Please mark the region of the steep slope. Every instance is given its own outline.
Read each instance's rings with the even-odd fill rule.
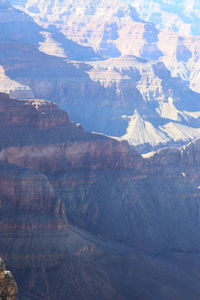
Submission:
[[[149,162],[142,158],[124,142],[119,142],[101,135],[84,132],[80,126],[70,122],[66,113],[60,110],[50,102],[43,100],[13,100],[0,93],[0,123],[1,127],[0,136],[1,145],[0,154],[0,204],[0,255],[8,261],[18,283],[20,299],[56,299],[65,300],[66,296],[70,299],[131,299],[140,295],[146,300],[152,297],[156,299],[164,298],[188,299],[188,295],[195,300],[200,293],[199,287],[196,283],[200,277],[198,269],[198,255],[191,257],[189,253],[200,250],[199,235],[199,219],[194,208],[199,207],[199,190],[194,182],[183,176],[176,177],[166,173],[155,164],[155,169]],[[188,268],[188,260],[192,261],[193,271]],[[175,250],[186,253],[184,255],[174,252]],[[198,146],[195,150],[198,157]],[[186,285],[190,280],[191,286]]]
[[[182,35],[200,35],[199,27],[200,23],[198,18],[199,10],[200,9],[198,0],[194,0],[189,3],[185,0],[182,0],[178,2],[175,0],[166,1],[160,0],[149,0],[151,1],[143,0],[138,1],[134,0],[122,0],[125,2],[133,5],[136,9],[141,18],[147,20],[145,21],[150,21],[156,24],[161,28],[167,28]]]
[[[130,119],[129,125],[127,131],[127,132],[122,138],[128,141],[130,145],[138,146],[139,145],[147,143],[153,146],[166,143],[169,142],[169,138],[163,132],[158,129],[155,128],[150,122],[144,121],[140,115],[136,110],[134,114]]]
[[[52,184],[46,175],[30,169],[44,169],[49,172],[55,172],[58,168],[62,174],[63,160],[56,151],[67,147],[66,142],[70,145],[76,145],[81,138],[80,143],[91,136],[69,122],[67,114],[59,110],[52,104],[46,101],[21,101],[9,100],[8,96],[0,94],[1,126],[1,150],[6,149],[12,150],[18,158],[17,164],[27,159],[26,165],[31,163],[33,168],[23,168],[9,163],[4,156],[0,163],[0,232],[0,250],[1,256],[8,260],[19,284],[19,299],[66,299],[66,295],[70,299],[94,299],[109,298],[123,299],[115,290],[102,267],[94,262],[95,256],[107,253],[106,246],[98,245],[98,240],[86,233],[76,230],[69,226],[66,218],[64,204],[58,196]],[[74,154],[76,160],[72,161],[76,167],[77,160],[82,156],[82,164],[84,164],[84,152],[79,145],[79,155],[72,152],[67,159],[70,160]],[[26,156],[24,153],[27,143],[31,149]],[[44,160],[51,151],[54,157]],[[69,162],[64,167],[70,170]],[[36,161],[38,156],[40,167]],[[50,165],[47,169],[47,160]],[[69,269],[68,277],[65,275]],[[32,152],[33,156],[29,157]]]
[[[66,3],[61,1],[46,1],[44,5],[40,0],[36,0],[18,1],[12,0],[12,4],[34,17],[35,21],[43,26],[47,26],[52,25],[56,27],[68,37],[72,40],[84,45],[90,45],[98,51],[108,56],[130,55],[143,56],[147,58],[156,59],[166,54],[167,48],[169,52],[175,46],[178,62],[181,55],[185,61],[192,56],[200,56],[192,50],[195,46],[188,45],[184,43],[182,38],[185,36],[197,36],[197,39],[193,38],[193,42],[198,46],[198,40],[199,24],[198,15],[199,9],[197,1],[193,1],[190,5],[185,1],[180,1],[177,5],[176,1],[172,1],[168,2],[160,0],[142,1],[128,0],[116,0],[112,3],[108,3],[104,0],[94,1],[87,0],[86,2],[78,1],[71,1]],[[165,43],[168,39],[174,40],[172,44]],[[164,38],[165,44],[161,42]]]
[[[39,24],[45,27],[54,26],[68,38],[82,45],[91,47],[101,55],[114,57],[116,56],[130,54],[140,56],[140,54],[144,52],[147,56],[156,59],[163,54],[157,49],[155,42],[157,39],[158,32],[153,24],[145,22],[139,18],[134,7],[131,6],[119,0],[115,0],[111,4],[104,0],[96,1],[86,0],[88,1],[68,1],[67,3],[60,1],[45,1],[45,4],[40,0],[20,2],[20,3],[13,0],[11,3],[24,11],[34,17],[35,21]],[[134,42],[137,38],[137,42],[132,45],[128,44],[131,38]]]
[[[1,142],[0,157],[1,161],[7,163],[32,170],[30,174],[30,181],[41,182],[41,189],[36,190],[43,196],[43,205],[53,214],[60,201],[66,205],[66,215],[72,223],[93,232],[100,232],[115,237],[120,240],[124,240],[129,237],[130,244],[145,245],[152,246],[156,240],[150,238],[147,219],[145,223],[143,237],[143,243],[140,239],[139,224],[144,223],[143,216],[145,212],[151,220],[151,210],[146,210],[145,206],[155,192],[154,187],[156,182],[157,191],[156,196],[158,203],[161,196],[158,187],[165,190],[166,186],[163,183],[162,176],[151,178],[146,163],[135,151],[130,148],[126,142],[119,142],[101,135],[84,132],[80,127],[70,123],[66,114],[48,102],[36,100],[23,101],[9,100],[5,96],[1,98],[1,126],[6,129],[1,131],[0,138]],[[24,189],[24,203],[20,202],[22,206],[27,204],[27,210],[37,210],[47,212],[32,200],[36,197],[34,191],[26,196]],[[152,219],[152,230],[160,236],[160,233]],[[178,197],[179,190],[175,191],[171,178],[168,184]],[[166,243],[164,236],[159,238],[160,247]],[[12,191],[16,191],[17,186],[13,185],[9,195],[12,199]],[[8,193],[5,186],[2,180],[2,193]],[[145,209],[140,212],[141,198]],[[132,225],[134,218],[138,219],[138,225]],[[111,221],[110,212],[111,206],[113,210]],[[135,205],[140,207],[136,214]],[[166,194],[165,197],[170,200],[170,194]],[[177,182],[178,186],[182,187],[182,182]],[[26,177],[25,169],[21,176]],[[184,186],[186,190],[193,187]],[[126,220],[122,217],[129,214]],[[152,208],[157,204],[152,202]],[[122,193],[125,187],[126,193]],[[37,174],[38,171],[44,175]],[[28,200],[30,195],[30,206]],[[148,185],[149,189],[144,188]]]
[[[96,8],[97,4],[88,1],[88,7],[94,7],[94,13],[84,11],[87,4],[80,2],[75,6],[75,2],[71,3],[72,7],[67,9],[71,13],[67,16],[60,13],[66,9],[64,2],[52,2],[52,11],[56,12],[54,22],[48,11],[49,3],[45,2],[43,9],[49,20],[39,22],[41,12],[33,9],[35,20],[49,28],[43,28],[35,23],[31,18],[24,13],[9,6],[1,7],[2,37],[0,44],[1,49],[0,68],[1,77],[0,90],[4,92],[9,92],[12,97],[23,98],[40,98],[51,99],[57,103],[64,109],[68,111],[71,119],[82,124],[88,130],[119,137],[125,135],[129,124],[128,120],[136,108],[143,118],[159,131],[164,125],[164,132],[169,128],[169,134],[166,141],[161,144],[160,139],[154,148],[166,146],[166,142],[170,139],[170,144],[181,145],[196,137],[198,132],[200,110],[199,103],[199,94],[192,91],[184,81],[173,77],[162,62],[151,62],[132,55],[128,55],[104,60],[100,60],[95,53],[88,52],[80,58],[84,51],[88,51],[86,45],[82,47],[82,54],[73,56],[75,44],[67,40],[66,36],[59,31],[65,23],[77,20],[77,27],[81,24],[81,18],[87,22],[91,21],[91,25],[103,18],[107,24],[113,19],[120,24],[115,42],[120,45],[126,48],[125,52],[118,49],[120,53],[135,54],[150,58],[146,52],[150,51],[152,43],[159,44],[164,54],[163,60],[165,64],[173,62],[177,44],[190,45],[191,41],[187,39],[182,40],[175,36],[167,35],[163,32],[155,32],[152,24],[143,22],[134,12],[130,13],[130,6],[119,1],[110,6],[101,0],[101,5]],[[169,126],[165,126],[174,121],[178,123],[181,138],[177,141],[171,133]],[[125,38],[123,31],[129,32],[126,26],[132,26],[129,31],[137,37],[137,45],[130,43],[131,37]],[[91,35],[91,42],[96,40],[94,36],[98,32],[100,39],[104,39],[105,27],[100,32],[95,29]],[[66,50],[71,54],[67,57],[79,60],[90,60],[83,63],[66,60]],[[51,26],[58,17],[62,19],[56,28]],[[196,41],[191,52],[198,54]],[[109,47],[106,43],[105,50],[112,54]],[[25,3],[27,11],[30,3]],[[54,36],[60,37],[56,43]],[[140,151],[144,152],[144,147],[140,146]],[[173,99],[173,105],[170,106],[170,99]],[[38,4],[38,8],[42,10],[42,5]],[[153,55],[155,54],[155,49],[151,48]],[[173,108],[173,115],[168,112]],[[187,136],[182,132],[187,129]],[[151,142],[147,149],[152,149]],[[13,18],[18,26],[12,23]],[[66,48],[62,48],[65,40]],[[95,49],[102,47],[93,45]],[[30,31],[23,30],[26,26]],[[122,9],[123,13],[116,12]],[[106,10],[106,16],[102,16]],[[12,27],[16,28],[12,33]],[[141,27],[138,32],[137,26]],[[158,37],[153,37],[154,33]]]
[[[94,57],[96,56],[95,52],[91,48],[87,47],[83,47],[74,42],[73,42],[66,38],[60,33],[53,28],[46,29],[46,25],[44,28],[38,25],[33,21],[31,17],[19,10],[18,10],[11,6],[9,1],[3,1],[3,4],[0,7],[1,25],[1,29],[0,33],[1,38],[22,41],[29,44],[33,45],[38,48],[42,51],[48,54],[74,59],[78,60],[78,59],[82,60]],[[61,51],[62,55],[58,55]]]
[[[165,125],[155,127],[149,122],[144,120],[140,114],[136,110],[133,116],[129,117],[125,116],[122,118],[129,119],[129,123],[126,134],[122,136],[122,139],[127,140],[129,144],[135,146],[139,150],[143,152],[147,151],[152,148],[158,147],[158,148],[165,144],[167,145],[171,144],[187,142],[200,136],[200,129],[180,124],[180,121],[185,120],[187,121],[193,119],[199,118],[199,112],[194,113],[190,112],[182,112],[176,109],[176,108],[171,100],[168,102],[163,102],[157,110],[166,121]],[[170,119],[174,121],[169,122],[167,121]]]
[[[155,163],[161,167],[165,166],[169,166],[174,162],[172,161],[176,161],[176,167],[174,167],[174,171],[177,168],[179,171],[179,168],[183,167],[189,170],[190,168],[194,168],[198,169],[199,161],[199,151],[200,139],[196,139],[185,146],[178,148],[172,147],[174,148],[168,148],[160,150],[151,154],[149,159],[150,163]],[[199,172],[197,172],[195,178],[198,178],[199,174]],[[185,175],[182,174],[184,177],[186,174]]]
[[[141,145],[138,149],[143,152],[147,148],[149,149],[169,144],[183,143],[199,136],[199,118],[200,114],[199,109],[199,95],[190,90],[184,82],[171,77],[170,73],[161,62],[149,62],[143,59],[132,56],[125,56],[123,57],[109,59],[105,61],[98,61],[90,63],[92,66],[88,73],[91,79],[101,83],[106,89],[116,89],[116,94],[115,99],[102,102],[101,104],[104,109],[107,107],[106,113],[106,119],[110,120],[106,127],[110,130],[105,132],[105,128],[97,128],[97,131],[102,131],[108,134],[120,136],[120,134],[133,145]],[[136,108],[149,126],[138,126],[136,131],[134,117],[132,117],[132,123],[129,121],[133,112]],[[172,126],[177,128],[175,132],[179,131],[179,138],[176,138],[171,131]],[[109,105],[113,108],[109,110]]]
[[[200,91],[199,82],[199,44],[200,24],[198,16],[199,14],[199,5],[198,1],[189,2],[184,0],[178,2],[176,1],[167,1],[157,0],[145,1],[141,0],[139,1],[131,0],[127,2],[136,8],[138,15],[143,19],[149,22],[153,22],[161,31],[158,37],[158,48],[163,52],[163,60],[166,65],[171,71],[173,76],[177,76],[187,81],[192,89],[198,92]]]

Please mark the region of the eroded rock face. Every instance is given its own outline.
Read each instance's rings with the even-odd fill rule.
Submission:
[[[198,73],[199,41],[197,37],[180,37],[175,33],[164,30],[158,31],[152,23],[147,23],[139,18],[133,7],[123,2],[116,0],[114,4],[109,4],[105,1],[94,2],[89,0],[74,5],[74,1],[67,4],[63,2],[50,2],[31,1],[20,5],[26,4],[23,9],[35,17],[36,24],[31,17],[20,11],[9,6],[0,9],[2,27],[0,39],[1,54],[0,59],[0,90],[9,93],[14,98],[27,99],[42,98],[51,99],[68,112],[72,120],[83,125],[86,130],[98,132],[117,137],[126,136],[129,132],[127,139],[132,145],[137,146],[139,151],[144,152],[157,149],[167,145],[182,145],[199,136],[199,119],[200,115],[199,96],[194,87],[198,82]],[[146,138],[139,140],[140,144],[133,142],[138,140],[130,131],[130,120],[136,108],[145,122],[150,122],[150,128],[147,133],[142,132]],[[90,45],[98,52],[99,56],[92,52],[87,49]],[[172,75],[180,78],[173,78],[166,66],[172,71]],[[190,89],[186,82],[191,81]],[[29,27],[29,31],[21,29]],[[70,36],[71,42],[66,38]],[[175,130],[178,138],[174,136]],[[32,8],[38,7],[38,11]],[[42,18],[46,13],[46,19]],[[70,54],[77,52],[75,56]],[[14,32],[10,29],[15,28]]]
[[[195,184],[196,190],[196,195],[198,193],[200,182],[199,164],[200,164],[199,154],[200,148],[200,139],[197,139],[187,145],[180,148],[167,148],[151,154],[149,154],[149,163],[160,170],[164,169],[166,173],[174,173],[173,176],[181,177]]]
[[[158,32],[153,24],[145,22],[139,18],[133,6],[118,0],[116,0],[112,3],[108,3],[104,0],[93,2],[89,0],[85,2],[81,1],[75,4],[72,0],[67,3],[59,2],[47,2],[43,6],[41,2],[36,0],[31,2],[27,1],[24,6],[13,2],[13,4],[24,10],[28,13],[35,17],[38,23],[42,25],[51,24],[71,40],[75,41],[80,44],[85,46],[89,46],[93,48],[101,55],[115,57],[121,54],[124,55],[130,54],[139,56],[143,53],[147,56],[155,59],[159,58],[162,54],[157,47],[155,43]],[[30,6],[39,8],[36,12],[29,10]],[[130,45],[129,40],[133,41],[132,45]],[[68,23],[68,27],[64,25]],[[137,44],[135,41],[137,38]],[[52,17],[52,12],[54,16]]]
[[[23,10],[34,18],[36,22],[43,26],[52,25],[71,39],[83,45],[90,45],[98,51],[111,57],[122,55],[131,55],[142,56],[151,59],[158,59],[172,51],[173,52],[173,61],[176,72],[179,60],[187,62],[192,57],[199,57],[198,53],[194,49],[198,50],[198,18],[192,17],[192,12],[196,17],[198,14],[198,5],[195,0],[189,7],[185,0],[178,4],[172,1],[166,3],[163,1],[130,1],[116,0],[111,4],[103,0],[94,2],[89,0],[85,2],[81,1],[77,3],[70,1],[68,3],[53,1],[54,2],[46,1],[45,5],[39,0],[28,0],[19,4],[12,0],[12,4]],[[193,45],[184,42],[186,36],[194,36]],[[187,74],[182,69],[182,76]],[[185,66],[190,66],[186,62]],[[172,43],[168,43],[169,39]],[[177,59],[176,64],[174,59]],[[161,38],[159,32],[161,32]]]
[[[161,0],[156,0],[158,1],[152,0],[148,1],[142,0],[136,1],[138,0],[130,0],[129,3],[135,7],[138,13],[141,18],[154,23],[157,24],[157,27],[161,28],[165,27],[175,32],[177,32],[183,35],[198,35],[199,30],[198,26],[199,22],[197,17],[199,10],[198,0],[196,0],[189,4],[186,0],[182,0],[182,1],[178,3],[174,0],[168,1],[168,2]],[[165,21],[168,20],[168,22]]]
[[[162,62],[150,62],[140,58],[132,56],[125,56],[116,58],[110,58],[104,61],[91,62],[92,68],[87,72],[92,79],[111,91],[117,91],[112,103],[109,98],[101,102],[100,104],[103,110],[100,115],[104,113],[111,118],[106,128],[108,135],[114,132],[116,136],[120,135],[132,145],[136,147],[141,151],[145,151],[145,146],[148,151],[164,146],[161,145],[180,145],[198,137],[200,133],[198,126],[200,117],[198,102],[199,94],[192,92],[182,81],[177,78],[173,78],[168,70]],[[96,123],[97,130],[106,130]],[[139,114],[139,119],[137,116],[136,109]],[[190,96],[190,103],[187,101]],[[112,104],[112,109],[108,109]]]
[[[80,126],[70,122],[66,113],[59,110],[55,105],[43,100],[11,100],[4,93],[0,98],[1,125],[0,138],[1,143],[0,160],[0,254],[11,266],[19,287],[21,299],[47,298],[51,300],[78,299],[108,299],[131,300],[141,292],[140,287],[145,286],[142,292],[143,298],[147,300],[155,295],[156,300],[166,295],[178,299],[186,299],[190,290],[185,283],[190,278],[192,282],[191,288],[194,294],[193,300],[200,291],[192,273],[186,274],[181,263],[176,265],[182,275],[180,279],[172,266],[172,258],[167,259],[162,256],[164,252],[171,253],[178,251],[187,254],[200,249],[199,238],[200,221],[195,209],[199,207],[199,191],[196,187],[197,183],[187,177],[177,176],[162,169],[162,164],[157,159],[157,164],[142,158],[125,142],[117,141],[102,135],[85,132]],[[141,256],[134,253],[134,249],[147,254]],[[151,253],[160,254],[159,258],[147,256]],[[191,169],[193,161],[189,160],[187,168]],[[160,278],[167,282],[167,287],[161,283]],[[198,158],[198,146],[194,150]],[[186,287],[183,292],[181,285]],[[156,270],[161,270],[157,276]]]
[[[18,290],[17,291],[17,286],[15,281],[10,271],[6,271],[4,262],[0,257],[0,299],[11,300],[16,300],[16,298],[15,296]]]
[[[190,213],[184,210],[184,206],[179,206],[183,211],[181,217],[177,219],[171,195],[172,190],[176,199],[180,198],[180,189],[186,199],[190,198],[192,192],[187,193],[187,190],[193,190],[193,183],[189,182],[184,185],[184,177],[174,183],[174,176],[165,181],[166,176],[164,172],[157,174],[157,168],[149,168],[149,162],[143,159],[124,141],[117,141],[102,135],[85,132],[81,127],[71,123],[66,114],[48,102],[38,100],[28,101],[5,100],[5,95],[3,95],[1,107],[10,101],[12,108],[12,118],[6,123],[6,118],[1,119],[5,130],[0,133],[1,146],[0,153],[0,158],[2,162],[1,175],[1,186],[2,208],[6,210],[10,217],[12,209],[3,198],[8,198],[13,207],[24,214],[31,213],[35,214],[36,218],[34,227],[38,228],[38,215],[46,219],[47,226],[61,227],[67,225],[66,216],[69,222],[91,232],[104,234],[140,248],[164,248],[167,244],[167,235],[171,237],[171,247],[175,247],[177,235],[181,234],[184,242],[180,247],[190,247],[188,236],[190,230],[195,230],[196,219],[190,221]],[[163,221],[163,213],[167,222],[169,215],[174,216],[172,224],[175,228],[177,223],[187,223],[183,232],[179,233],[179,227],[172,232],[166,227],[161,225]],[[155,219],[152,216],[159,208],[160,212],[159,217]],[[192,244],[198,246],[195,232]],[[143,226],[143,237],[141,240],[140,227]],[[165,194],[165,202],[162,201],[163,193]],[[195,197],[193,205],[197,202]],[[16,117],[21,115],[21,119]],[[25,227],[29,228],[29,223]],[[157,226],[158,222],[161,227]],[[149,208],[149,200],[151,204]]]

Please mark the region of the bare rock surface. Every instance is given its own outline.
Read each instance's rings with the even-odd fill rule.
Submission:
[[[6,270],[5,267],[4,261],[0,258],[0,299],[5,300],[16,300],[16,298],[15,296],[17,292],[17,285],[11,273],[11,272]]]
[[[0,94],[1,129],[0,171],[0,256],[4,258],[18,282],[20,299],[70,299],[132,299],[138,295],[142,295],[143,299],[147,300],[152,297],[157,300],[163,298],[188,299],[197,300],[200,293],[198,282],[200,278],[198,259],[200,249],[199,236],[199,216],[197,212],[199,207],[199,172],[194,171],[194,163],[198,165],[198,141],[176,151],[170,150],[163,157],[159,154],[147,159],[143,158],[124,141],[117,141],[103,135],[86,132],[78,125],[70,122],[68,115],[46,100],[13,100],[4,94]],[[165,159],[176,166],[172,169],[164,166]]]
[[[117,0],[112,5],[104,1],[72,1],[67,3],[56,1],[44,3],[36,0],[17,3],[12,2],[19,10],[8,5],[4,5],[0,8],[1,22],[0,47],[1,51],[0,62],[0,91],[9,93],[12,98],[29,99],[40,98],[51,99],[68,112],[72,120],[83,125],[86,130],[118,137],[124,137],[142,153],[168,146],[180,146],[199,136],[199,122],[200,114],[198,84],[199,38],[195,36],[182,36],[165,28],[158,30],[154,24],[141,19],[132,4]],[[131,126],[130,121],[134,114],[135,108],[140,113],[144,123],[149,124],[142,134],[144,138],[139,141],[130,130]]]

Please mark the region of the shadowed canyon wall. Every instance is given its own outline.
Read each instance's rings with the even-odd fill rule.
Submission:
[[[1,162],[0,175],[0,208],[1,219],[0,254],[9,264],[19,285],[19,294],[22,299],[65,299],[66,295],[70,299],[129,299],[141,292],[145,300],[154,295],[156,299],[175,295],[176,299],[189,299],[184,295],[193,294],[193,300],[200,291],[195,284],[200,275],[198,271],[196,276],[190,271],[186,272],[189,256],[192,252],[197,254],[192,257],[192,266],[197,270],[196,262],[200,246],[198,233],[199,223],[199,216],[197,212],[199,206],[198,171],[193,179],[195,157],[198,157],[198,140],[181,150],[166,150],[165,159],[159,153],[150,158],[143,158],[124,141],[117,141],[101,135],[86,132],[78,125],[70,122],[67,113],[60,110],[53,104],[45,100],[10,100],[6,94],[0,94],[1,129],[0,138],[1,142],[0,157]],[[178,288],[179,284],[184,284],[189,277],[191,281],[191,288]],[[165,160],[177,166],[170,172],[165,166]],[[160,268],[159,274],[155,273],[155,268]],[[166,285],[161,284],[165,276]],[[187,155],[187,165],[183,158]],[[154,274],[151,281],[149,274]],[[177,274],[174,268],[179,268]],[[183,172],[189,174],[184,177]],[[181,160],[177,159],[181,154]]]

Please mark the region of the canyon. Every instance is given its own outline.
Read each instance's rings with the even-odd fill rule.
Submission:
[[[199,139],[182,148],[162,150],[145,158],[141,156],[124,141],[118,141],[105,136],[84,131],[80,125],[71,122],[66,112],[59,109],[51,102],[39,99],[17,100],[11,99],[5,94],[0,94],[1,131],[0,136],[1,143],[0,156],[0,202],[1,212],[0,231],[0,256],[4,258],[8,266],[12,271],[18,284],[20,299],[65,299],[66,295],[70,299],[130,299],[140,297],[148,300],[150,296],[156,299],[174,297],[178,299],[186,299],[191,294],[191,299],[196,299],[200,291],[196,283],[200,275],[197,264],[200,249],[199,236],[199,199],[200,195],[199,184]],[[189,279],[191,286],[186,286]]]
[[[0,0],[0,255],[13,275],[5,270],[4,262],[0,259],[0,295],[6,291],[9,300],[79,300],[135,300],[198,300],[200,293],[200,241],[199,237],[200,221],[200,101],[199,70],[200,53],[199,42],[199,7],[197,1],[193,1],[190,7],[184,0],[177,6],[175,0],[116,0],[112,1],[94,0],[43,1],[39,0]]]
[[[132,4],[117,0],[112,5],[103,1],[72,1],[64,2],[56,1],[43,3],[39,1],[13,1],[14,8],[4,2],[0,10],[2,29],[1,28],[0,91],[8,93],[14,98],[25,99],[41,98],[53,101],[69,113],[71,120],[82,125],[86,130],[105,134],[114,137],[125,139],[139,151],[143,153],[169,146],[181,146],[199,136],[199,120],[200,116],[199,97],[199,37],[194,35],[183,35],[168,28],[159,28],[147,19],[143,20]],[[143,139],[137,140],[137,135],[131,130],[134,117],[135,109],[139,112],[141,119],[135,126],[143,130]],[[144,124],[149,124],[144,130]]]

